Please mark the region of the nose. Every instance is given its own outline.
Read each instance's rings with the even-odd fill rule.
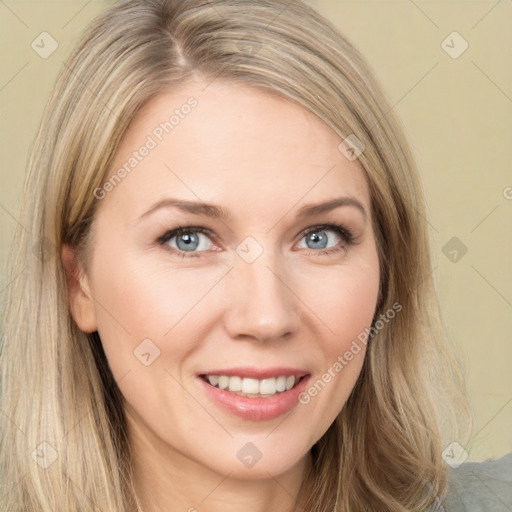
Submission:
[[[225,329],[233,339],[251,339],[266,342],[288,337],[297,332],[299,321],[298,310],[298,300],[293,291],[293,285],[291,275],[275,257],[267,256],[265,252],[256,261],[249,263],[238,257],[230,274],[227,286],[228,299],[225,314]]]

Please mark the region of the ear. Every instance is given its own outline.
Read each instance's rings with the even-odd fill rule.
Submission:
[[[97,330],[96,318],[94,304],[90,291],[89,284],[86,276],[78,261],[77,255],[71,246],[64,244],[61,251],[61,257],[66,273],[68,288],[68,301],[73,318],[80,329],[84,332],[93,332]]]

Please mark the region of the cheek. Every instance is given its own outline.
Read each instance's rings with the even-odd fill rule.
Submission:
[[[311,380],[299,400],[304,405],[315,422],[316,428],[310,442],[319,438],[329,427],[343,407],[353,389],[361,370],[366,352],[366,343],[377,303],[379,284],[379,270],[377,251],[368,251],[366,259],[358,259],[357,264],[340,266],[327,273],[310,274],[307,280],[303,281],[302,293],[306,294],[306,289],[311,291],[303,299],[321,320],[325,335],[317,338],[320,352],[319,373]]]
[[[327,373],[323,379],[326,382],[335,381],[333,388],[343,389],[341,399],[346,399],[359,375],[365,357],[367,336],[375,311],[379,285],[378,274],[369,268],[361,273],[353,270],[346,274],[342,274],[337,282],[332,282],[329,294],[325,294],[323,301],[318,306],[325,318],[330,332],[324,339],[323,350],[324,362]]]
[[[341,350],[363,331],[371,325],[377,302],[380,281],[378,257],[376,249],[365,251],[364,257],[354,258],[351,262],[333,267],[327,271],[321,268],[305,273],[301,281],[300,294],[304,297],[304,301],[316,315],[331,336],[327,336],[331,350]]]
[[[189,341],[197,338],[191,334],[201,326],[195,314],[197,308],[204,316],[206,311],[198,306],[209,291],[221,278],[226,269],[220,268],[201,271],[196,268],[174,270],[167,265],[162,265],[161,260],[155,264],[149,259],[132,257],[129,253],[114,260],[107,255],[117,253],[109,250],[109,245],[105,246],[95,254],[95,265],[91,287],[94,298],[98,329],[106,355],[115,377],[121,377],[128,371],[134,369],[139,370],[142,362],[155,361],[153,367],[159,366],[161,362],[158,358],[171,347],[174,360],[182,360],[193,347],[193,343]],[[140,362],[140,355],[150,353],[149,358],[145,355]],[[179,340],[170,344],[179,334]]]

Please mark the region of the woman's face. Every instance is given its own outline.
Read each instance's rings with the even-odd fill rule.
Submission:
[[[360,342],[356,351],[353,341],[371,325],[379,289],[378,257],[372,225],[369,191],[360,162],[349,160],[338,148],[342,139],[310,112],[293,103],[258,90],[217,80],[210,84],[196,80],[151,100],[133,122],[113,162],[110,182],[94,192],[99,201],[83,289],[72,297],[72,308],[79,327],[86,331],[98,330],[110,366],[124,398],[130,433],[142,456],[143,449],[183,469],[196,467],[245,479],[275,476],[298,466],[314,443],[325,433],[346,402],[360,372],[366,350]],[[214,378],[210,381],[228,389],[222,390],[205,381],[204,374]],[[292,376],[303,377],[293,389],[281,391],[294,384]],[[241,384],[250,397],[236,394]]]

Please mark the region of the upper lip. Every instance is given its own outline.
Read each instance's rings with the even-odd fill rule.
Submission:
[[[209,375],[239,376],[243,378],[253,378],[259,380],[271,378],[276,378],[282,376],[294,376],[299,378],[309,374],[309,371],[301,368],[281,367],[262,368],[250,367],[236,367],[238,368],[220,369],[215,369],[199,374],[202,376]]]

